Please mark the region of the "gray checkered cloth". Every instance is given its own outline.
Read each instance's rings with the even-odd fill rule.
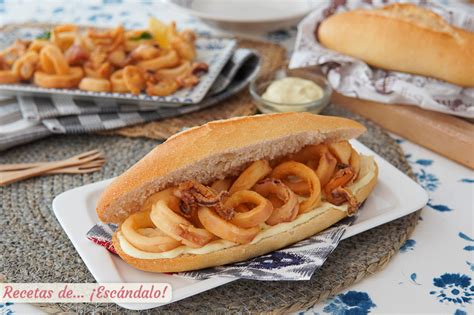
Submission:
[[[216,80],[204,100],[198,104],[186,105],[178,107],[158,107],[146,104],[118,102],[114,100],[96,102],[87,100],[81,100],[61,95],[56,95],[52,97],[32,97],[20,96],[16,99],[6,99],[0,100],[0,151],[54,134],[73,134],[115,129],[136,124],[178,116],[200,110],[216,104],[244,89],[259,71],[260,58],[254,51],[246,49],[237,49]]]

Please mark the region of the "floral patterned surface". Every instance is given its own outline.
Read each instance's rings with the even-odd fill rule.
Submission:
[[[419,224],[410,238],[384,270],[367,278],[338,295],[303,312],[307,314],[346,314],[355,315],[373,313],[437,313],[461,315],[474,313],[473,307],[474,291],[474,172],[421,147],[395,136],[405,152],[420,183],[430,194],[430,204],[423,210]],[[120,23],[129,28],[142,27],[150,14],[164,20],[174,19],[181,25],[192,27],[204,34],[212,32],[223,33],[210,28],[194,18],[172,10],[161,2],[146,0],[135,1],[111,0],[52,1],[0,0],[0,24],[29,21],[46,22],[69,22],[105,26]],[[296,33],[296,28],[269,33],[264,38],[283,44],[291,53]],[[31,313],[41,311],[30,305],[5,303],[0,305],[0,314]]]

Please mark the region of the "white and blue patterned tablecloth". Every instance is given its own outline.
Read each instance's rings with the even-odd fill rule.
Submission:
[[[413,313],[474,314],[473,304],[474,296],[474,172],[462,166],[410,142],[396,137],[414,170],[419,181],[429,192],[431,198],[429,204],[423,211],[418,225],[411,237],[384,270],[377,273],[333,298],[306,310],[306,314],[349,314],[354,315],[372,313]],[[67,22],[104,26],[122,23],[125,27],[132,28],[144,26],[148,16],[152,15],[163,20],[175,20],[180,24],[195,28],[201,33],[217,32],[192,17],[184,15],[157,1],[96,0],[66,1],[0,0],[0,24],[31,21],[60,23]],[[282,44],[291,51],[296,33],[296,28],[269,33],[265,38]],[[17,304],[0,304],[0,314],[31,313],[40,311],[31,305]]]

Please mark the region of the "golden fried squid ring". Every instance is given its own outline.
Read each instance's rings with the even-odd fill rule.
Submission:
[[[34,83],[40,87],[49,88],[72,88],[77,87],[83,76],[83,71],[81,67],[71,67],[69,73],[64,75],[49,74],[41,71],[36,71],[34,75]]]
[[[259,181],[264,178],[269,174],[270,174],[272,170],[268,161],[264,160],[259,160],[254,162],[243,171],[240,175],[235,181],[229,190],[230,194],[234,193],[241,190],[249,190]]]
[[[112,74],[110,79],[112,86],[112,90],[113,92],[124,93],[129,92],[129,91],[124,81],[123,76],[123,69],[115,71],[113,74]]]
[[[102,46],[102,49],[107,52],[110,52],[114,50],[123,43],[124,39],[124,28],[121,26],[119,26],[114,29],[111,29],[103,31],[97,30],[92,28],[87,31],[86,37],[95,45]]]
[[[159,56],[160,54],[160,49],[152,45],[149,45],[141,44],[131,52],[130,55],[132,59],[138,61],[143,60],[147,60],[155,58]]]
[[[167,235],[179,241],[185,245],[194,248],[199,248],[205,245],[215,238],[215,236],[206,230],[201,228],[196,228],[187,220],[172,210],[170,208],[167,201],[162,199],[153,205],[150,216],[153,223],[163,232]]]
[[[20,81],[20,77],[18,76],[10,70],[1,70],[0,73],[0,84],[6,84],[17,83]]]
[[[149,70],[153,71],[161,69],[166,68],[174,67],[178,65],[180,61],[178,54],[173,50],[171,50],[164,55],[152,59],[141,61],[137,63],[137,66],[145,70]]]
[[[108,57],[108,61],[113,65],[117,67],[121,68],[125,66],[129,63],[130,60],[127,56],[123,48],[121,48],[111,52]]]
[[[185,60],[192,60],[196,57],[196,53],[193,42],[189,42],[185,40],[184,35],[183,37],[179,36],[175,36],[171,41],[171,46],[175,49],[179,56],[181,58]]]
[[[349,160],[351,155],[352,149],[351,144],[347,141],[340,141],[342,142],[330,143],[328,144],[328,148],[331,153],[339,160],[339,162],[346,164],[349,164]]]
[[[44,72],[51,74],[65,75],[69,73],[70,68],[63,54],[60,49],[56,46],[52,45],[48,45],[41,50],[40,55],[40,65]]]
[[[240,227],[245,228],[249,228],[257,226],[260,224],[265,222],[272,214],[273,210],[273,206],[270,201],[260,195],[256,192],[247,190],[242,190],[236,192],[227,199],[223,205],[227,208],[235,208],[241,204],[252,204],[256,206],[245,212],[236,212],[230,222]]]
[[[352,192],[348,189],[344,187],[350,184],[353,180],[355,174],[351,166],[339,170],[327,185],[324,190],[325,196],[327,201],[335,205],[340,205],[348,201],[348,212],[349,216],[355,214],[360,205],[357,199]]]
[[[315,170],[316,174],[319,178],[321,187],[324,187],[328,183],[335,171],[337,160],[329,151],[326,145],[322,144],[317,145],[311,145],[307,146],[297,153],[292,156],[292,160],[306,164]],[[301,181],[294,181],[284,180],[284,183],[290,187],[295,193],[302,195],[309,194],[309,190],[306,184]]]
[[[22,80],[28,80],[32,78],[37,64],[39,60],[39,57],[37,53],[33,51],[29,51],[22,56],[18,59],[17,59],[13,65],[12,72]]]
[[[353,172],[354,170],[354,175],[351,181],[353,181],[352,182],[356,180],[359,174],[360,170],[360,155],[353,149],[352,148],[351,156],[349,161],[350,167],[351,165]]]
[[[50,45],[50,42],[48,40],[40,39],[36,39],[32,41],[28,47],[28,51],[33,51],[37,53],[41,53],[40,52],[45,46]]]
[[[272,202],[274,209],[271,215],[266,222],[267,224],[272,226],[284,222],[290,222],[294,220],[298,214],[299,208],[299,204],[298,199],[291,189],[280,181],[272,178],[268,178],[256,184],[253,189],[258,193]],[[270,196],[274,196],[278,201],[268,198]]]
[[[67,50],[74,42],[77,36],[77,32],[78,28],[76,25],[69,24],[60,25],[55,27],[51,32],[51,42],[57,46],[63,51]]]
[[[317,160],[319,160],[323,154],[324,153],[328,151],[328,149],[326,145],[322,144],[317,144],[319,145],[308,145],[296,153],[290,156],[290,159],[304,164],[308,163],[308,161]]]
[[[88,91],[97,92],[110,92],[111,90],[111,85],[110,81],[106,79],[98,78],[85,77],[80,81],[79,85],[79,89]]]
[[[141,209],[141,211],[150,211],[152,210],[152,206],[160,200],[166,200],[168,207],[178,214],[180,213],[179,204],[179,199],[174,196],[174,188],[169,188],[153,194],[146,199]]]
[[[145,87],[145,80],[142,71],[139,67],[135,66],[126,66],[123,70],[123,80],[127,88],[131,93],[136,95],[140,93]]]
[[[334,176],[324,188],[325,196],[328,201],[337,205],[341,204],[342,202],[333,198],[330,197],[332,197],[331,192],[337,188],[339,187],[343,187],[350,183],[351,183],[351,181],[354,176],[354,172],[351,167],[345,167],[345,168],[338,170]]]
[[[103,79],[108,79],[111,75],[113,69],[112,65],[108,62],[105,62],[96,68],[92,68],[90,64],[87,64],[84,68],[86,75],[86,76],[94,78]]]
[[[212,184],[210,187],[218,193],[224,191],[228,191],[231,186],[233,181],[232,178],[224,178],[226,179],[217,180],[213,183]]]
[[[158,70],[156,73],[156,77],[160,80],[173,79],[175,79],[188,76],[191,74],[192,68],[191,64],[189,61],[185,61],[180,65],[176,67]]]
[[[179,83],[175,80],[163,80],[155,84],[148,82],[146,84],[147,86],[146,91],[148,95],[155,96],[167,96],[177,91],[180,87]]]
[[[282,180],[290,176],[297,176],[306,183],[309,188],[310,194],[305,200],[300,203],[299,213],[304,213],[312,209],[320,203],[321,199],[321,191],[320,182],[318,178],[312,169],[305,165],[301,163],[293,161],[288,161],[282,163],[275,168],[270,175],[270,177]]]
[[[150,218],[150,210],[133,214],[126,219],[121,226],[121,231],[125,238],[135,247],[141,250],[149,252],[163,252],[171,250],[181,245],[182,243],[170,237],[155,227],[155,226]]]
[[[250,243],[260,231],[260,227],[245,228],[241,228],[222,218],[218,215],[214,211],[207,207],[202,207],[198,209],[198,216],[200,221],[206,229],[215,235],[225,240],[237,243],[242,244]]]

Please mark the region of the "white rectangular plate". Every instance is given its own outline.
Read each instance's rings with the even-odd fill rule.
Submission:
[[[195,60],[207,63],[209,67],[208,72],[201,77],[199,82],[196,86],[186,89],[182,89],[171,95],[167,96],[150,96],[144,93],[138,95],[134,95],[129,93],[95,92],[85,91],[77,89],[64,89],[42,88],[30,83],[8,84],[0,84],[0,91],[4,94],[19,96],[42,96],[65,95],[75,98],[94,100],[98,102],[109,99],[125,102],[136,102],[158,106],[176,107],[188,104],[195,104],[200,102],[204,98],[221,71],[231,56],[236,46],[236,41],[231,39],[208,37],[210,38],[198,38],[195,43],[197,56]],[[40,28],[29,28],[23,27],[7,33],[0,31],[0,50],[9,45],[17,38],[24,39],[32,39],[46,31]]]
[[[171,284],[173,289],[173,298],[171,303],[233,281],[235,279],[222,277],[203,280],[195,280],[185,279],[171,275],[146,272],[138,270],[128,265],[117,256],[110,253],[104,248],[93,243],[85,237],[88,230],[99,221],[95,211],[95,207],[101,193],[112,180],[110,179],[80,187],[64,192],[55,198],[53,202],[53,208],[55,215],[86,265],[98,283],[116,282],[166,282]],[[428,194],[422,187],[372,151],[357,141],[352,141],[354,148],[359,152],[365,155],[374,155],[379,168],[379,176],[377,185],[361,209],[357,218],[353,225],[348,228],[343,237],[344,239],[406,215],[424,207],[428,201]],[[118,304],[127,309],[140,310],[148,309],[164,305],[155,303],[141,304],[129,304]]]

